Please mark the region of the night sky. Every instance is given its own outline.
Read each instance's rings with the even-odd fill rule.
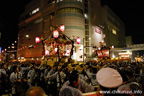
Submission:
[[[142,0],[133,1],[135,0],[102,0],[102,5],[108,5],[113,11],[116,15],[118,15],[121,20],[125,23],[126,35],[127,36],[131,35],[133,40],[133,43],[136,44],[144,43],[144,38],[143,25],[143,17],[144,19],[143,12],[144,6],[143,4],[142,6],[143,2]],[[0,46],[2,46],[4,50],[4,48],[6,48],[12,44],[16,39],[17,41],[18,25],[18,20],[20,13],[22,13],[24,10],[24,6],[31,0],[0,0],[0,32],[2,33],[2,37],[0,40]]]

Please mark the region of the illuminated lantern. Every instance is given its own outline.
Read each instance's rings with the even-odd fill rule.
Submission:
[[[76,43],[79,44],[80,44],[80,40],[79,36],[76,40]]]
[[[60,27],[60,31],[64,31],[65,27],[66,26],[62,25]]]
[[[66,52],[66,54],[70,54],[70,50],[68,49]]]
[[[104,43],[104,40],[100,41],[103,43]]]
[[[36,46],[33,47],[36,48]]]
[[[49,55],[49,51],[47,50],[45,50],[45,55]]]
[[[56,29],[53,33],[53,37],[56,38],[58,38],[59,34],[59,33]]]
[[[55,52],[57,52],[58,48],[55,48]]]
[[[40,43],[40,38],[38,37],[36,37],[35,40],[36,43]]]
[[[114,48],[114,46],[111,46],[111,48]]]
[[[92,51],[95,52],[94,48]]]
[[[101,50],[101,47],[98,47],[98,50]]]

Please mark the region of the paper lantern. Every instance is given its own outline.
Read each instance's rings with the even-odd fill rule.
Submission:
[[[60,31],[64,31],[65,27],[66,26],[62,25],[60,27]]]
[[[36,37],[35,40],[36,43],[40,43],[40,37]]]
[[[80,40],[79,36],[76,40],[76,43],[79,44],[80,44]]]

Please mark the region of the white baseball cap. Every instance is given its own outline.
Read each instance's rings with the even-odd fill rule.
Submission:
[[[97,78],[98,83],[102,86],[108,88],[115,88],[120,86],[123,82],[123,80],[121,76],[118,71],[112,68],[106,67],[108,68],[103,68],[98,71],[96,76]]]

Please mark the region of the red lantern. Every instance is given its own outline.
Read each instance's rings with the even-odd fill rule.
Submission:
[[[79,44],[80,44],[80,40],[79,36],[76,40],[76,43]]]
[[[66,26],[62,25],[60,27],[60,31],[64,31],[65,27]]]
[[[56,29],[53,33],[53,37],[56,38],[58,38],[59,34],[59,33]]]
[[[40,43],[40,37],[36,37],[35,40],[36,43]]]

